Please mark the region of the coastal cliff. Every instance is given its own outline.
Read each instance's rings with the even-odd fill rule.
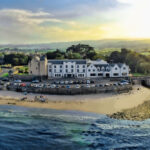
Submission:
[[[150,101],[145,101],[144,103],[139,105],[136,107],[129,109],[124,110],[120,112],[112,114],[113,115],[109,115],[109,117],[116,119],[125,120],[131,120],[140,121],[145,120],[150,118]]]

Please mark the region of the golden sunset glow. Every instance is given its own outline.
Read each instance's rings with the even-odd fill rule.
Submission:
[[[0,43],[4,44],[9,43],[13,43],[17,44],[22,43],[40,43],[55,42],[64,41],[87,40],[93,40],[123,38],[150,38],[150,21],[149,17],[150,11],[150,0],[112,0],[108,1],[104,0],[86,0],[83,2],[76,0],[66,1],[68,0],[62,0],[61,2],[57,0],[54,2],[46,0],[43,2],[38,0],[34,7],[25,7],[26,2],[25,0],[21,0],[21,3],[13,3],[13,5],[11,0],[6,0],[4,4],[2,1],[0,8]]]

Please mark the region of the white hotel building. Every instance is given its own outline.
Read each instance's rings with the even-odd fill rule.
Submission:
[[[125,64],[118,63],[116,64],[110,64],[103,60],[92,61],[90,60],[47,60],[45,56],[40,57],[36,56],[29,62],[29,74],[32,75],[44,76],[48,76],[48,78],[69,78],[73,77],[78,78],[86,78],[105,77],[127,77],[129,74],[130,69],[128,68],[130,67]]]

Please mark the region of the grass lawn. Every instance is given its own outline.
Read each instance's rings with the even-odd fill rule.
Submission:
[[[8,77],[10,75],[8,73],[4,73],[1,77]]]
[[[150,74],[146,74],[138,73],[132,73],[133,76],[136,77],[149,76],[150,76]]]
[[[27,70],[28,72],[28,67],[26,66],[16,66],[15,68],[14,66],[14,71],[15,69],[14,74],[19,75],[28,75]]]

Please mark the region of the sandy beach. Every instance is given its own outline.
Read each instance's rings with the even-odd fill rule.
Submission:
[[[23,93],[19,93],[10,91],[0,91],[0,105],[8,105],[6,104],[15,105],[29,107],[44,108],[48,108],[62,110],[75,110],[80,111],[97,113],[104,114],[110,114],[115,113],[122,110],[135,107],[141,104],[145,101],[150,100],[150,89],[140,86],[135,86],[133,90],[129,93],[119,94],[101,94],[87,95],[67,96],[47,95],[46,96],[48,99],[48,103],[32,102],[24,101],[20,101],[21,98],[24,97]],[[29,100],[33,100],[35,96],[40,94],[28,94],[27,96]],[[140,90],[136,89],[140,88]]]

